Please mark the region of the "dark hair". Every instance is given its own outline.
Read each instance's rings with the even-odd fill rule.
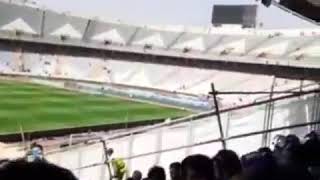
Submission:
[[[55,165],[40,161],[41,162],[34,162],[30,163],[23,160],[15,160],[17,161],[12,161],[7,163],[3,166],[0,169],[0,179],[15,180],[27,179],[38,180],[44,180],[42,179],[51,180],[77,180],[77,179],[70,171],[63,168],[61,168]]]
[[[261,147],[263,148],[259,148],[258,151],[258,152],[266,154],[272,154],[272,150],[268,147]]]
[[[191,155],[193,156],[189,156],[182,161],[182,175],[184,178],[185,180],[187,173],[188,169],[190,169],[194,170],[197,176],[203,177],[207,179],[207,180],[211,180],[214,179],[213,167],[213,163],[211,162],[210,158],[204,155]]]
[[[140,180],[142,179],[142,173],[140,171],[136,170],[133,172],[132,178],[135,180],[137,180],[135,178],[139,179]],[[137,176],[138,176],[138,177],[137,178]]]
[[[108,148],[106,152],[108,153],[106,154],[113,154],[114,152],[115,151],[111,148]]]
[[[294,146],[299,146],[301,144],[300,141],[300,139],[295,135],[291,134],[287,136],[286,139],[286,145],[290,144]]]
[[[225,175],[228,179],[229,178],[237,174],[242,172],[242,169],[241,162],[238,156],[234,151],[228,150],[220,150],[215,157],[217,160],[218,158],[220,168],[224,171]]]
[[[43,151],[43,146],[35,142],[30,145],[31,149],[37,147],[42,151]]]
[[[173,162],[175,163],[171,163],[169,167],[169,168],[180,169],[181,167],[181,163],[179,162]]]
[[[159,166],[155,166],[151,168],[150,167],[148,174],[148,179],[151,180],[166,180],[165,170],[161,167]]]

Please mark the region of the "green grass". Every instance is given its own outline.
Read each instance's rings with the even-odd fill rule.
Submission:
[[[21,125],[24,131],[29,132],[48,130],[67,128],[92,126],[97,125],[114,124],[149,120],[172,117],[184,116],[191,113],[177,109],[164,107],[152,104],[131,101],[113,97],[105,96],[92,95],[60,89],[50,87],[36,84],[30,84],[12,81],[6,81],[0,80],[0,134],[18,133],[20,130],[19,126]]]

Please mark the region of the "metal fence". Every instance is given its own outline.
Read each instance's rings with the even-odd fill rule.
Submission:
[[[302,138],[306,134],[312,130],[318,130],[320,113],[320,97],[316,91],[307,93],[299,94],[285,98],[280,98],[250,106],[226,111],[221,110],[221,123],[224,137],[221,137],[217,115],[210,113],[204,114],[183,119],[175,123],[167,123],[101,138],[107,141],[108,146],[113,148],[115,152],[115,157],[120,157],[125,159],[129,169],[129,173],[137,169],[142,171],[145,175],[148,169],[154,165],[160,165],[168,169],[169,164],[175,161],[180,161],[188,155],[200,153],[212,157],[223,147],[222,142],[226,142],[226,148],[234,150],[240,155],[256,150],[260,147],[265,146],[272,146],[271,142],[275,135],[280,134],[295,134]],[[86,145],[48,154],[47,158],[53,162],[70,169],[82,180],[103,180],[108,179],[109,175],[106,167],[104,164],[104,155],[102,143],[95,143],[90,145]]]

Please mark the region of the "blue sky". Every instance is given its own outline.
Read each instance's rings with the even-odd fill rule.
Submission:
[[[160,25],[164,24],[202,26],[210,25],[212,9],[213,4],[247,4],[255,3],[257,0],[62,0],[36,0],[39,4],[43,5],[49,9],[52,9],[61,12],[71,12],[76,15],[79,14],[93,16],[104,17],[104,19],[117,20],[128,23],[139,24],[153,24]],[[264,6],[259,6],[259,13],[258,20],[264,22],[266,28],[302,28],[313,27],[313,26],[294,17],[289,16],[277,8],[273,7],[269,8],[265,8]]]

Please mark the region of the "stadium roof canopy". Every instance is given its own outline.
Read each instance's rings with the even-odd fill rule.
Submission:
[[[69,16],[64,14],[60,14],[47,10],[44,11],[37,9],[0,2],[0,29],[2,38],[8,37],[17,38],[17,32],[20,36],[33,37],[35,42],[39,41],[58,42],[62,43],[61,35],[68,39],[67,44],[81,45],[104,45],[107,41],[113,46],[120,46],[124,48],[137,49],[145,49],[146,45],[152,46],[152,50],[167,51],[169,54],[185,52],[186,56],[200,56],[224,60],[232,59],[252,62],[252,61],[264,63],[269,59],[271,64],[274,60],[279,64],[318,67],[317,59],[320,57],[320,29],[270,30],[243,29],[239,27],[223,27],[219,28],[211,27],[205,27],[191,28],[179,26],[144,26],[144,27],[118,23],[111,23]]]

